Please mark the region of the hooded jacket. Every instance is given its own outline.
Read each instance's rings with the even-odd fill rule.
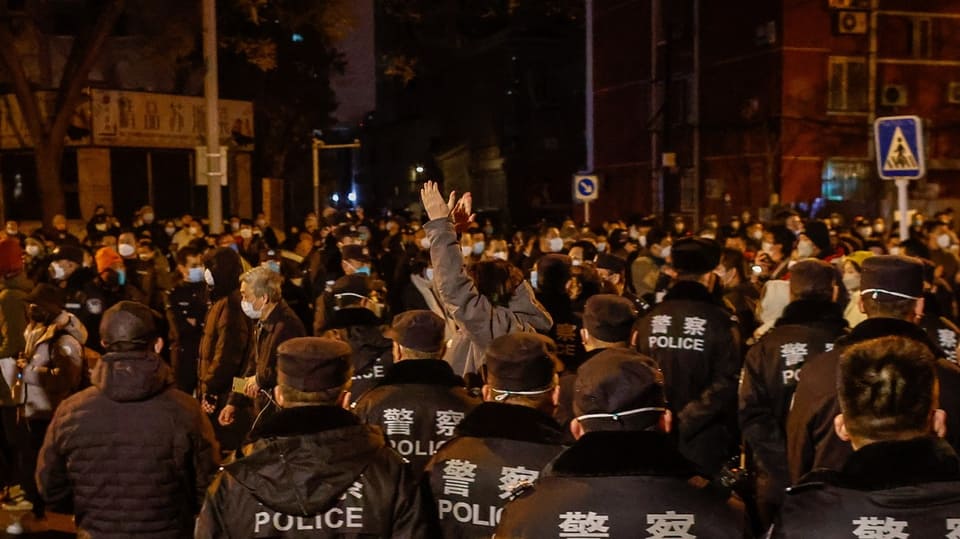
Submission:
[[[203,393],[214,395],[227,395],[231,390],[233,377],[242,377],[252,342],[253,322],[242,312],[239,278],[243,271],[241,259],[237,253],[229,248],[217,248],[206,260],[207,269],[213,274],[214,284],[210,292],[212,303],[205,320],[203,336],[200,345],[200,388]]]
[[[457,336],[448,350],[447,358],[456,373],[462,375],[476,372],[483,363],[483,357],[487,348],[495,338],[517,331],[549,331],[553,322],[548,312],[538,303],[528,282],[521,283],[513,293],[507,307],[495,305],[480,293],[465,271],[462,255],[453,224],[448,218],[432,220],[423,226],[431,243],[430,252],[435,271],[434,284],[444,304],[445,309],[451,314],[459,327]]]
[[[54,509],[75,514],[79,537],[111,537],[178,538],[189,537],[206,488],[216,471],[218,452],[211,425],[195,400],[173,387],[173,373],[161,358],[150,351],[105,354],[94,370],[90,387],[65,400],[55,413],[38,458],[37,481],[42,495]]]
[[[23,381],[26,385],[26,399],[23,415],[30,419],[49,419],[62,401],[79,388],[83,378],[84,361],[82,344],[87,336],[86,330],[75,316],[64,311],[50,324],[31,322],[24,331],[25,345],[23,353],[28,362],[27,366],[23,369]]]
[[[353,414],[332,406],[307,406],[282,410],[265,421],[257,434],[258,441],[244,447],[244,457],[226,466],[211,486],[197,524],[195,538],[320,537],[385,537],[408,538],[432,537],[431,524],[418,488],[408,467],[399,455],[386,446],[381,431],[361,423]]]

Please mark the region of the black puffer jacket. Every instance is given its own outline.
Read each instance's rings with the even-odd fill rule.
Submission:
[[[384,537],[407,538],[435,537],[431,519],[409,468],[398,454],[385,445],[382,433],[376,428],[364,425],[351,413],[330,405],[285,409],[266,420],[257,434],[258,441],[245,447],[243,458],[225,467],[210,489],[197,525],[195,538],[252,537]]]
[[[116,537],[175,538],[190,537],[205,491],[217,468],[218,449],[210,423],[194,399],[174,387],[172,371],[156,354],[144,352],[106,354],[95,368],[92,377],[93,386],[65,400],[56,411],[38,459],[37,480],[43,497],[56,509],[74,512],[80,537]]]

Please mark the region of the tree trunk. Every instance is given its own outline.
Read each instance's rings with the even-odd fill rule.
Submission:
[[[61,171],[64,146],[63,141],[55,142],[48,140],[38,140],[35,144],[34,158],[43,220],[44,225],[51,225],[54,215],[61,214],[65,215],[65,195],[61,178]]]

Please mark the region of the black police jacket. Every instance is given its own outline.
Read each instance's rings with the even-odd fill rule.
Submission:
[[[479,402],[466,391],[463,379],[455,375],[449,364],[440,359],[408,359],[393,364],[378,385],[361,396],[355,405],[354,412],[365,423],[378,426],[383,430],[390,445],[409,461],[415,474],[419,475],[430,458],[441,446],[452,438],[456,427]]]
[[[809,359],[804,365],[801,378],[797,386],[787,422],[787,448],[788,466],[791,482],[795,483],[808,472],[821,468],[839,470],[852,451],[849,444],[840,440],[834,432],[834,419],[840,412],[836,391],[837,370],[841,353],[848,346],[871,339],[892,335],[906,337],[925,344],[937,359],[937,372],[940,383],[940,407],[947,412],[947,440],[955,449],[960,447],[960,367],[944,359],[945,355],[920,327],[913,323],[891,318],[871,318],[860,323],[845,337],[838,340],[833,350]]]
[[[773,538],[847,537],[924,538],[945,537],[950,538],[960,536],[960,464],[954,451],[945,441],[929,437],[903,441],[881,442],[868,445],[853,453],[840,472],[812,473],[801,484],[789,490],[780,515],[771,532]]]
[[[636,349],[657,360],[664,375],[668,401],[674,414],[680,452],[710,475],[717,473],[739,442],[737,434],[737,387],[741,366],[740,336],[735,316],[700,283],[682,281],[673,286],[659,305],[637,322],[634,334]]]
[[[189,393],[195,389],[198,376],[199,347],[203,334],[204,323],[209,306],[209,296],[205,282],[194,283],[180,282],[165,294],[165,311],[169,329],[170,351],[170,361],[175,373],[179,388]]]
[[[744,537],[744,521],[740,504],[718,491],[704,478],[696,475],[695,466],[680,455],[672,439],[666,434],[649,431],[589,432],[556,458],[532,487],[519,487],[516,499],[507,503],[496,531],[496,537],[523,538],[564,537],[566,532],[572,537],[702,537],[738,539]]]
[[[516,405],[488,402],[480,405],[459,424],[455,438],[441,447],[427,465],[423,481],[430,488],[439,514],[442,537],[473,538],[489,538],[497,524],[503,506],[510,497],[514,488],[521,483],[535,480],[544,466],[561,452],[563,434],[559,425],[548,416],[534,409]]]
[[[382,381],[388,367],[393,364],[392,341],[384,336],[380,320],[371,310],[364,308],[345,308],[333,312],[327,326],[329,330],[340,332],[341,338],[351,345],[354,372],[351,393],[354,404],[361,395]]]
[[[772,478],[780,491],[789,484],[786,463],[786,421],[795,388],[806,359],[833,349],[834,342],[849,331],[841,306],[833,302],[818,300],[797,300],[788,305],[773,329],[766,334],[748,351],[743,369],[739,391],[739,416],[741,432],[751,451],[755,470]]]
[[[429,511],[408,466],[397,453],[385,445],[382,434],[374,427],[361,424],[353,414],[333,406],[310,406],[282,410],[265,421],[257,434],[259,440],[244,448],[244,457],[224,467],[209,489],[197,523],[195,538],[257,537],[392,537],[415,538],[436,536]]]
[[[930,339],[936,343],[942,350],[946,359],[957,364],[957,354],[958,338],[960,338],[960,328],[955,324],[945,317],[925,315],[919,322],[920,327],[925,331]]]

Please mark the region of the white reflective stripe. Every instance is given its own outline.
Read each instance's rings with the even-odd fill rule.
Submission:
[[[873,289],[868,289],[860,291],[861,296],[866,295],[872,293],[875,300],[877,293],[883,293],[897,297],[915,300],[920,298],[903,294],[882,289],[875,288]]]
[[[579,416],[575,418],[579,421],[590,419],[611,418],[616,421],[619,421],[619,418],[623,416],[634,415],[640,413],[655,411],[661,412],[665,412],[667,409],[663,407],[645,407],[636,409],[613,413],[588,414]]]

